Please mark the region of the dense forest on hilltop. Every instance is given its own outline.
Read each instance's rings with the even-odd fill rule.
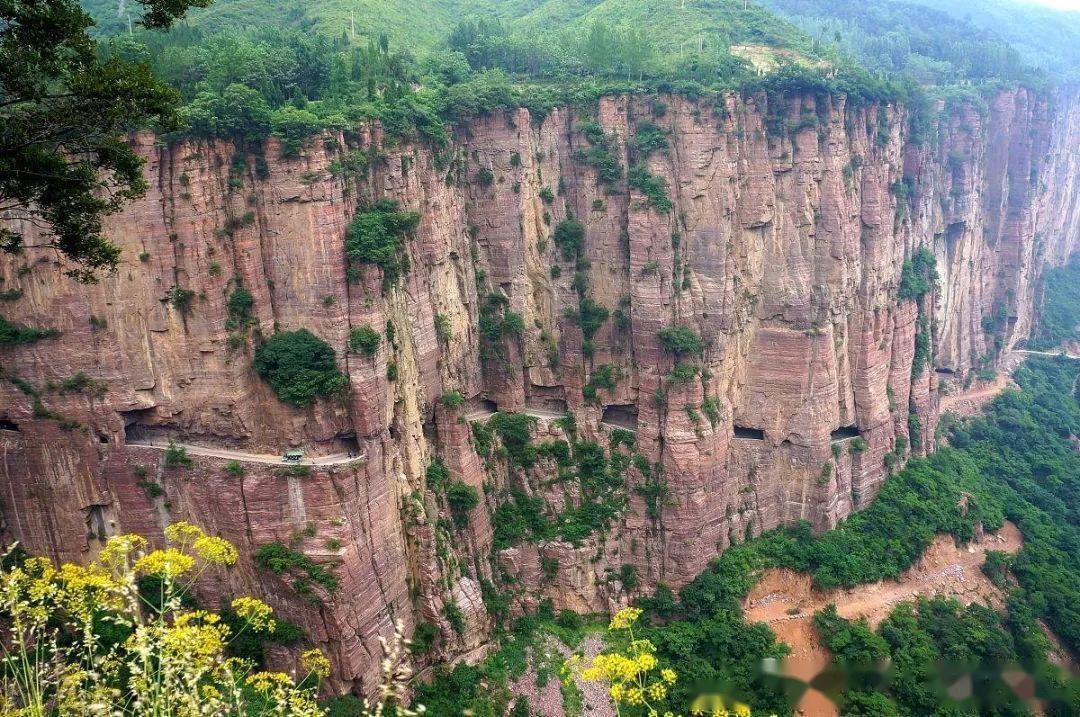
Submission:
[[[763,5],[735,0],[703,0],[687,3],[658,0],[545,1],[441,0],[423,5],[387,0],[270,3],[266,0],[219,0],[166,33],[131,31],[115,0],[89,0],[84,4],[99,22],[98,34],[109,39],[107,52],[148,63],[182,94],[189,134],[257,140],[274,133],[292,142],[326,128],[343,128],[362,120],[381,119],[392,137],[417,137],[441,143],[445,137],[444,124],[503,107],[524,106],[541,115],[556,105],[588,103],[601,95],[629,91],[668,91],[693,95],[726,90],[830,91],[847,93],[855,102],[908,100],[925,107],[924,94],[946,95],[1013,84],[1044,85],[1048,75],[1024,63],[1021,54],[1000,36],[959,17],[908,2],[857,3],[814,0],[769,0]],[[1080,37],[1065,24],[1060,46]]]
[[[1080,80],[1080,44],[1076,39],[1080,29],[1080,12],[1062,12],[1034,3],[1015,0],[910,0],[945,12],[995,34],[1018,50],[1026,63],[1045,70],[1069,82]]]

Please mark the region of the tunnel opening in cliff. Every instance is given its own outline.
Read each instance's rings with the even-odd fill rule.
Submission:
[[[335,439],[337,449],[341,452],[351,453],[355,455],[359,453],[359,443],[355,433],[337,435]]]
[[[860,436],[860,432],[857,427],[853,425],[843,426],[835,430],[831,434],[831,440],[834,442],[851,439]]]
[[[118,412],[124,422],[125,442],[129,443],[150,440],[156,431],[153,425],[153,419],[155,412],[154,408],[128,410]]]
[[[601,422],[605,424],[632,431],[636,431],[638,414],[636,406],[631,404],[621,404],[619,405],[611,405],[605,407],[602,415]]]
[[[955,373],[954,369],[946,367],[938,367],[934,369],[936,373],[944,375],[954,375]]]
[[[493,414],[498,412],[498,406],[496,402],[478,395],[470,399],[468,403],[469,413],[473,415],[482,414]]]
[[[567,402],[563,398],[547,397],[533,398],[528,401],[525,406],[526,410],[553,413],[565,414],[568,410]]]
[[[753,428],[736,425],[733,428],[733,434],[734,438],[743,439],[763,441],[765,440],[765,432],[761,429]]]
[[[21,432],[18,424],[12,421],[5,418],[0,418],[0,430],[15,432]]]

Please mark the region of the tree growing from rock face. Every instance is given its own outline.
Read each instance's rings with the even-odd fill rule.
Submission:
[[[328,344],[304,329],[300,330],[275,334],[256,350],[253,366],[258,375],[267,381],[281,400],[292,405],[302,407],[310,405],[319,397],[334,394],[345,389],[349,379],[338,371],[333,350]]]
[[[0,210],[18,223],[39,228],[43,246],[57,249],[71,265],[66,273],[81,281],[94,281],[99,272],[114,270],[121,251],[103,235],[102,218],[118,210],[125,201],[142,195],[147,189],[140,158],[123,138],[127,131],[152,122],[166,130],[178,128],[177,93],[153,75],[148,64],[131,62],[101,51],[87,31],[94,23],[75,0],[0,0],[0,125]],[[152,28],[166,28],[193,6],[206,7],[212,0],[143,0],[143,25]],[[18,253],[24,245],[23,230],[16,224],[0,229],[0,249]]]

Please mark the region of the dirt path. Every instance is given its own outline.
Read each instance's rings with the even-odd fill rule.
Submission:
[[[986,384],[981,384],[972,389],[942,396],[939,403],[939,410],[942,414],[948,411],[961,416],[971,416],[980,412],[990,402],[999,395],[1008,387],[1014,385],[1008,375],[1004,373],[999,373],[992,383]]]
[[[976,415],[991,401],[1008,388],[1017,386],[1011,381],[1011,374],[1030,356],[1066,356],[1073,359],[1080,359],[1080,356],[1062,351],[1051,352],[1024,350],[1015,350],[1002,357],[1000,364],[1000,372],[991,383],[982,383],[968,390],[942,396],[940,400],[939,407],[941,413],[948,411],[963,417]]]
[[[984,600],[1001,609],[1005,594],[987,579],[979,569],[988,550],[1000,550],[1015,554],[1022,545],[1022,538],[1017,527],[1008,521],[997,534],[988,534],[977,544],[958,547],[950,536],[938,536],[920,560],[897,581],[885,581],[852,589],[820,591],[814,589],[810,575],[779,569],[768,570],[743,602],[749,622],[766,622],[783,642],[791,646],[792,652],[785,664],[786,674],[808,681],[819,673],[829,662],[831,656],[820,642],[812,622],[813,614],[831,603],[836,604],[839,615],[849,619],[865,616],[875,628],[899,603],[912,601],[922,596],[942,595],[954,598],[965,604]],[[838,713],[835,706],[821,693],[810,690],[799,704],[799,713],[811,717],[835,717]]]

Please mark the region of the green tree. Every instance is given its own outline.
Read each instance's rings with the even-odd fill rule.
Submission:
[[[333,348],[304,329],[296,331],[277,333],[256,349],[253,366],[258,375],[267,381],[281,400],[295,406],[309,406],[316,398],[343,391],[349,380],[337,370]]]
[[[93,22],[76,0],[1,0],[0,9],[0,129],[0,210],[42,228],[38,246],[56,248],[71,264],[65,272],[80,281],[94,281],[99,272],[114,270],[121,251],[103,235],[102,219],[147,190],[140,158],[124,140],[125,131],[151,122],[166,130],[178,128],[177,93],[155,77],[146,62],[132,62],[100,49],[88,32]],[[142,0],[145,27],[166,28],[192,6],[205,7],[211,0]],[[24,245],[24,235],[8,226],[0,230],[0,250],[17,253]]]
[[[234,83],[219,91],[203,91],[184,109],[183,116],[193,134],[210,138],[235,138],[253,141],[266,138],[271,132],[273,117],[269,106],[261,93],[242,84]]]

